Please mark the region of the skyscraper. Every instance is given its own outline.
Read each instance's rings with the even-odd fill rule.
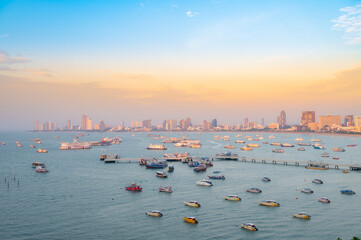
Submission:
[[[247,127],[248,125],[248,118],[246,118],[248,117],[244,118],[244,126]]]
[[[322,129],[324,127],[329,126],[327,127],[337,126],[341,126],[342,121],[341,116],[338,116],[329,115],[325,116],[319,116],[319,128]]]
[[[354,116],[352,115],[348,115],[344,117],[344,125],[347,126],[353,126],[354,124]]]
[[[86,127],[87,123],[87,120],[88,116],[86,115],[82,115],[82,121],[81,130],[86,130],[87,129],[87,125]]]
[[[213,119],[211,122],[211,128],[213,128],[217,127],[217,119]]]
[[[149,119],[145,120],[143,122],[143,127],[146,128],[150,128],[151,130],[152,127],[151,120]]]
[[[71,123],[70,119],[67,119],[67,130],[71,130]]]
[[[308,126],[308,123],[312,123],[315,122],[315,111],[304,111],[303,113],[302,111],[301,120],[301,125],[306,126]]]
[[[86,123],[86,130],[93,130],[93,120],[92,120],[88,117],[87,116]]]
[[[202,129],[205,130],[209,130],[210,128],[210,124],[207,120],[203,120],[202,123]]]
[[[278,123],[280,128],[284,128],[286,125],[286,114],[284,110],[282,110],[279,117],[277,119],[277,123]]]

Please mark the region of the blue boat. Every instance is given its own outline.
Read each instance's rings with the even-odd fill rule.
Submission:
[[[271,179],[267,177],[263,177],[261,180],[265,182],[270,182],[271,180]]]
[[[341,190],[341,194],[345,194],[352,195],[356,194],[354,191],[350,190]]]
[[[225,176],[223,175],[219,176],[208,176],[209,179],[216,179],[225,180]]]
[[[168,165],[166,161],[153,161],[149,163],[148,163],[145,165],[147,169],[148,168],[153,168],[158,169],[167,167]]]

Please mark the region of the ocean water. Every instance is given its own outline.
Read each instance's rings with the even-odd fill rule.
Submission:
[[[176,148],[170,143],[167,151],[149,151],[145,148],[151,143],[161,143],[162,139],[155,140],[144,133],[92,133],[79,139],[95,141],[105,137],[119,136],[124,140],[121,144],[108,147],[94,147],[90,150],[62,151],[58,149],[61,141],[72,141],[76,133],[48,133],[0,132],[0,142],[6,142],[6,146],[0,146],[0,239],[221,239],[335,239],[339,237],[346,239],[361,235],[361,174],[355,171],[345,175],[339,170],[308,170],[302,167],[227,161],[214,161],[214,166],[201,173],[196,173],[185,164],[174,162],[175,169],[166,180],[155,177],[156,170],[146,169],[134,163],[105,164],[99,160],[100,155],[106,153],[115,153],[125,158],[162,157],[165,152],[188,152],[193,156],[213,156],[217,153],[226,152],[224,145],[229,144],[238,146],[231,151],[243,156],[259,158],[297,160],[301,161],[320,160],[331,163],[353,164],[361,162],[361,138],[357,136],[347,136],[292,134],[273,134],[277,138],[269,139],[269,133],[242,133],[242,141],[246,135],[260,135],[265,138],[257,143],[262,146],[250,152],[243,152],[239,149],[246,144],[235,144],[236,133],[216,133],[222,136],[230,135],[231,141],[214,140],[215,133],[159,133],[167,137],[176,137],[187,136],[193,139],[199,139],[203,145],[201,149]],[[326,150],[315,150],[311,147],[307,147],[305,152],[297,152],[297,146],[293,148],[284,148],[286,153],[272,153],[272,149],[279,148],[261,143],[265,141],[295,143],[295,137],[303,137],[307,143],[313,138],[320,138],[327,148]],[[226,176],[226,180],[213,180],[214,186],[210,187],[197,186],[196,181],[205,178],[215,170],[219,170]],[[40,138],[42,143],[39,147],[49,149],[48,154],[41,154],[29,147],[33,138]],[[50,171],[46,174],[36,173],[31,164],[36,161],[44,162]],[[143,191],[136,194],[123,190],[130,182],[135,182],[143,186]],[[240,223],[252,222],[259,228],[259,232],[249,232],[240,228]],[[257,202],[263,200],[275,200],[280,203],[280,207],[261,207]],[[311,215],[311,220],[293,219],[292,214],[304,211]],[[182,219],[186,216],[195,216],[199,221],[198,225],[186,224]],[[145,212],[150,210],[159,210],[165,215],[160,218],[146,216]],[[243,199],[239,202],[225,201],[223,196],[237,194]],[[196,200],[203,206],[199,208],[191,208],[184,205],[184,201]],[[171,194],[157,192],[159,186],[171,186],[175,191]],[[263,192],[259,194],[246,193],[248,187],[259,187]],[[357,195],[344,195],[339,193],[343,189],[353,189]],[[304,194],[299,191],[307,186],[314,190],[314,194]],[[330,205],[316,201],[320,197],[328,197],[331,201]],[[334,146],[346,148],[346,152],[338,153],[331,151]],[[319,185],[311,183],[313,178],[321,178],[325,184]],[[272,182],[261,182],[263,175],[271,178]],[[321,157],[322,152],[330,152],[330,157],[326,159]],[[21,141],[23,148],[16,147],[15,141]],[[359,144],[353,148],[345,147],[349,144]],[[332,160],[337,156],[340,160]]]

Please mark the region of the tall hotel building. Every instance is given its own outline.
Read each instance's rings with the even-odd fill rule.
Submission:
[[[314,123],[315,121],[315,111],[304,111],[303,113],[302,111],[301,121],[301,125],[306,126],[308,126],[309,123]]]
[[[319,116],[319,127],[320,129],[326,126],[332,127],[333,125],[340,126],[341,126],[342,122],[342,120],[341,116],[338,116],[328,115],[326,116]]]

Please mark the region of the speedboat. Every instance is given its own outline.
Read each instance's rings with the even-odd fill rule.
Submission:
[[[230,195],[225,197],[224,196],[225,200],[236,201],[240,201],[241,199],[239,196],[235,195]]]
[[[137,192],[142,191],[142,188],[138,185],[134,184],[136,183],[131,183],[131,185],[125,188],[127,191],[139,191]]]
[[[49,171],[45,166],[45,165],[41,166],[36,166],[36,172],[43,173],[49,172]]]
[[[350,190],[341,190],[341,194],[345,194],[352,195],[356,194],[354,191]]]
[[[203,165],[199,165],[201,166],[196,167],[193,169],[195,172],[199,172],[206,171],[207,170],[207,166]]]
[[[244,229],[251,231],[258,231],[258,228],[252,223],[245,223],[241,224],[241,227]]]
[[[40,162],[33,162],[32,165],[33,168],[36,168],[38,166],[45,166],[45,164]]]
[[[163,215],[160,211],[156,210],[154,210],[152,211],[146,212],[145,214],[149,216],[158,217],[162,217]]]
[[[323,181],[319,179],[315,179],[311,182],[318,184],[323,184]]]
[[[272,152],[277,153],[284,153],[284,150],[282,149],[275,149],[273,150],[272,151]]]
[[[184,217],[184,221],[188,223],[195,224],[199,223],[198,222],[198,220],[194,217]]]
[[[232,149],[237,148],[235,146],[231,145],[227,145],[223,148]]]
[[[309,219],[312,217],[304,212],[301,212],[297,214],[292,214],[294,218],[295,217],[296,218]]]
[[[330,200],[325,197],[318,198],[318,201],[321,202],[326,203],[330,203]]]
[[[162,178],[167,178],[168,177],[167,173],[163,172],[156,172],[156,176]]]
[[[197,185],[204,186],[208,186],[208,187],[213,185],[214,184],[210,181],[205,179],[201,179],[203,180],[197,181]]]
[[[184,201],[185,205],[192,207],[195,207],[198,208],[202,206],[196,201],[188,201],[190,202],[185,201],[185,203]]]
[[[36,146],[34,145],[30,145],[30,148],[36,148]]]
[[[346,173],[350,173],[350,171],[348,170],[344,170],[341,172]]]
[[[277,202],[272,200],[266,200],[268,201],[263,201],[257,202],[261,205],[273,207],[278,207],[281,205]]]
[[[283,147],[294,147],[294,145],[289,143],[285,143],[280,145]]]
[[[216,179],[225,180],[225,176],[223,175],[219,176],[208,176],[209,179]]]
[[[39,148],[37,151],[37,153],[48,153],[48,150],[47,149],[43,149]]]
[[[301,190],[301,192],[310,194],[314,192],[312,189],[308,188],[305,188]]]
[[[252,193],[261,193],[262,191],[258,188],[252,188],[254,187],[248,189],[245,191]]]
[[[173,172],[174,170],[174,166],[173,165],[169,165],[168,168],[168,172]]]
[[[270,182],[271,180],[271,179],[267,177],[263,177],[261,180],[265,182]]]
[[[296,150],[300,151],[305,151],[305,148],[301,147]]]
[[[161,187],[157,189],[160,191],[158,192],[161,192],[172,193],[173,191],[171,187],[163,187],[165,188]]]

